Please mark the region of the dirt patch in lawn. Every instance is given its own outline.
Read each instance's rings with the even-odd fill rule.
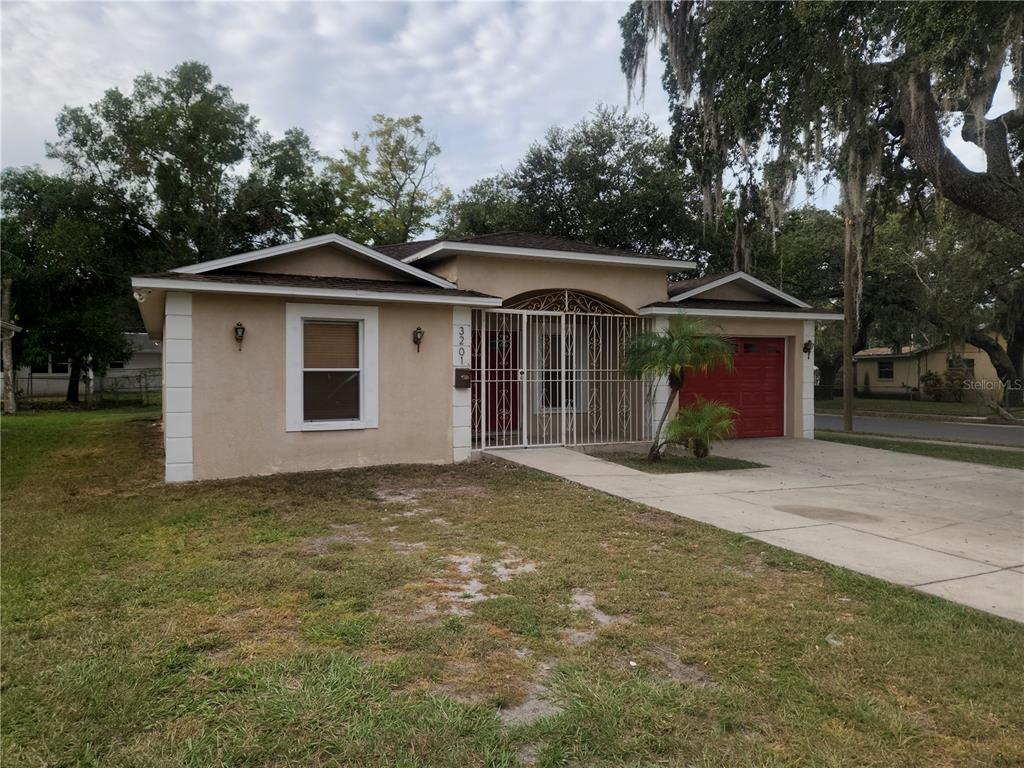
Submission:
[[[623,617],[610,615],[596,607],[596,597],[590,592],[580,589],[573,589],[570,598],[570,606],[576,611],[586,614],[595,626],[585,629],[569,628],[562,634],[569,645],[581,645],[591,642],[596,638],[598,629],[623,620]]]
[[[675,682],[696,685],[703,687],[714,688],[719,687],[710,677],[703,665],[697,663],[685,662],[675,653],[665,646],[655,646],[652,650],[652,656],[660,662],[661,668],[668,677]]]
[[[328,554],[341,544],[367,544],[372,542],[371,538],[365,533],[360,525],[356,524],[331,525],[333,533],[326,535],[307,539],[304,548],[305,554],[318,555],[324,555]]]
[[[498,710],[498,715],[503,724],[507,726],[517,726],[531,724],[542,718],[559,714],[563,711],[563,707],[551,699],[551,691],[540,681],[534,681],[528,689],[526,698],[520,703],[515,706]]]
[[[379,500],[386,503],[392,503],[405,504],[418,502],[419,494],[417,490],[410,489],[406,490],[377,489],[374,493],[375,497]]]
[[[493,490],[483,485],[469,483],[467,484],[460,483],[458,479],[451,479],[439,478],[435,485],[427,486],[416,486],[404,487],[392,485],[378,488],[374,491],[374,495],[377,499],[386,503],[415,503],[432,494],[443,494],[456,491],[461,497],[482,497],[493,496]]]
[[[473,554],[451,555],[446,559],[454,566],[458,578],[437,579],[434,583],[443,588],[438,596],[447,606],[447,612],[454,615],[467,616],[471,614],[470,605],[489,599],[486,584],[476,576],[481,562],[481,556]]]
[[[426,550],[427,546],[425,542],[408,542],[391,540],[386,543],[390,550],[401,554],[409,554],[415,552],[421,552]]]
[[[512,557],[501,560],[493,566],[494,573],[500,582],[507,582],[518,576],[537,572],[537,567],[536,563],[526,561],[518,557]]]

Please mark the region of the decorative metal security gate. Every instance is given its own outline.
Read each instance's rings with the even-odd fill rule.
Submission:
[[[474,311],[472,354],[472,419],[473,447],[483,448],[597,444],[648,440],[651,433],[652,382],[627,376],[620,370],[629,338],[650,328],[649,319],[623,314],[614,307],[587,295],[565,290],[530,296],[505,309]]]

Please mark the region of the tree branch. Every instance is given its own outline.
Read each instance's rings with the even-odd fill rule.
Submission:
[[[999,378],[1005,385],[1017,379],[1017,371],[1006,350],[999,344],[997,339],[979,329],[970,333],[966,340],[974,346],[986,352]]]
[[[917,73],[906,79],[901,90],[900,111],[903,123],[902,145],[917,165],[935,186],[939,193],[957,205],[989,219],[1024,237],[1024,182],[1013,172],[1007,177],[994,169],[983,173],[970,171],[945,145],[938,120],[939,108],[930,87],[930,79],[927,73]],[[986,144],[991,139],[986,135]]]
[[[1016,179],[1016,173],[1010,154],[1008,140],[1008,124],[1004,118],[1015,113],[1011,113],[989,120],[983,117],[981,121],[981,130],[978,129],[978,121],[972,112],[963,112],[964,122],[960,133],[964,140],[977,145],[985,152],[987,163],[987,172],[994,176],[1012,181]]]

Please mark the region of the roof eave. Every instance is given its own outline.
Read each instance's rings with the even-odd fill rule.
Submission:
[[[677,307],[655,306],[648,306],[639,309],[637,314],[644,316],[657,316],[690,315],[713,317],[727,317],[769,319],[791,319],[823,321],[834,321],[843,319],[843,314],[839,313],[804,311],[784,311],[752,309],[748,310],[738,309],[713,309],[681,306]]]
[[[172,278],[133,277],[131,283],[137,297],[139,291],[179,291],[193,293],[217,293],[242,295],[317,298],[341,300],[359,300],[392,303],[411,303],[490,307],[502,305],[499,297],[483,296],[459,296],[381,291],[362,289],[346,289],[319,287],[304,287],[215,282],[204,282],[200,280],[179,280]]]
[[[919,356],[924,350],[910,353],[873,354],[865,355],[854,354],[854,361],[863,360],[894,359],[907,359]]]

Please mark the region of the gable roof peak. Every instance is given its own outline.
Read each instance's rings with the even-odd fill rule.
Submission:
[[[716,288],[735,282],[743,283],[759,292],[766,294],[782,303],[803,309],[811,309],[810,305],[783,291],[772,286],[741,270],[709,275],[699,278],[685,279],[669,285],[670,302],[679,302],[691,299]]]
[[[218,270],[252,263],[275,257],[299,252],[325,246],[333,246],[364,258],[381,264],[407,276],[444,288],[455,288],[454,284],[443,278],[404,262],[399,259],[337,234],[331,233],[274,246],[176,268],[173,272],[192,275],[208,273]]]

